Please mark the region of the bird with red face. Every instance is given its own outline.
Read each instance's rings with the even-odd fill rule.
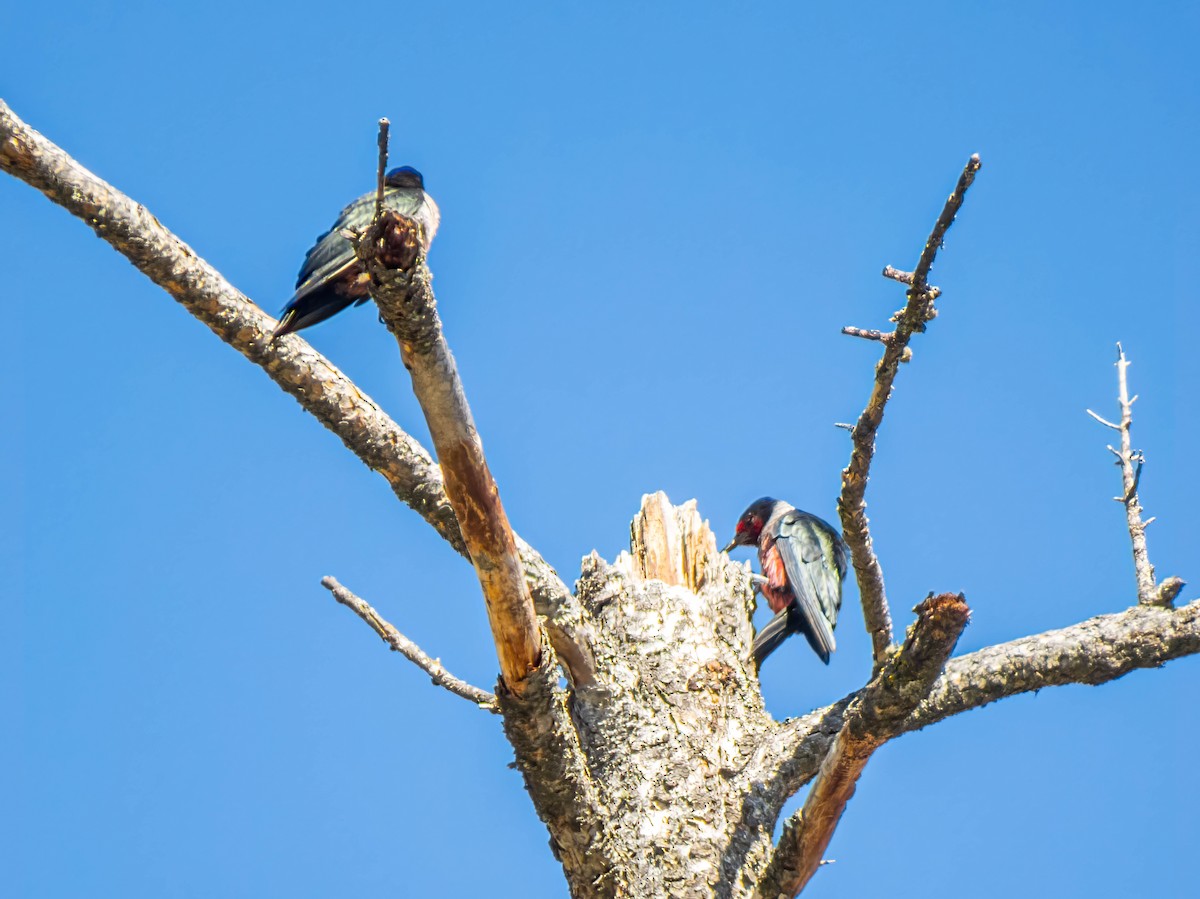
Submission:
[[[835,648],[834,630],[842,600],[842,586],[847,570],[847,549],[838,532],[824,520],[771,497],[764,497],[751,504],[738,520],[734,537],[722,552],[728,552],[737,546],[757,545],[762,577],[757,583],[775,616],[756,636],[752,647],[757,666],[788,637],[795,633],[803,633],[813,649],[827,665]]]

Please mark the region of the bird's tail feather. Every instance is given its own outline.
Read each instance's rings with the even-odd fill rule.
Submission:
[[[796,630],[790,615],[792,607],[790,606],[774,616],[755,636],[752,652],[757,667],[761,666],[764,659]]]
[[[272,341],[287,334],[301,330],[326,320],[354,303],[355,297],[342,295],[327,287],[293,299],[284,310],[283,314],[271,337]]]

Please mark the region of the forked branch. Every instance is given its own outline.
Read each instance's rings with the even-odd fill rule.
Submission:
[[[1044,632],[982,649],[950,660],[925,699],[903,723],[902,732],[919,730],[951,717],[1008,697],[1069,684],[1101,685],[1139,669],[1158,668],[1172,660],[1200,653],[1200,599],[1175,609],[1137,604],[1124,612],[1098,616],[1061,629]],[[833,704],[781,725],[774,751],[785,759],[781,774],[791,793],[799,789],[815,776],[831,745],[842,715],[857,694],[852,694]]]
[[[889,659],[872,681],[851,701],[843,717],[841,727],[826,754],[802,809],[785,824],[783,832],[759,888],[759,899],[775,899],[779,896],[796,896],[814,874],[869,758],[877,748],[902,732],[906,719],[926,696],[942,670],[968,620],[969,610],[961,595],[945,594],[927,599],[915,608],[919,619],[910,627],[905,644]]]
[[[906,306],[892,317],[897,326],[890,332],[844,327],[843,333],[880,342],[884,347],[867,404],[851,432],[853,445],[850,461],[842,475],[842,486],[838,507],[844,538],[851,551],[867,629],[871,637],[875,670],[882,665],[892,642],[892,624],[881,566],[874,552],[866,511],[865,492],[875,448],[875,441],[900,363],[911,359],[909,342],[913,334],[925,330],[926,323],[936,316],[934,305],[940,289],[928,285],[927,280],[936,255],[981,165],[978,155],[972,155],[936,222],[913,272],[903,272],[888,265],[883,276],[909,285]]]

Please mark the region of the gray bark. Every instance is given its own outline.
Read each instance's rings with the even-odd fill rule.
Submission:
[[[746,568],[717,553],[715,539],[691,503],[675,509],[661,493],[647,499],[634,526],[633,549],[610,564],[593,554],[586,559],[576,593],[594,620],[595,687],[577,692],[568,700],[591,793],[585,804],[560,794],[545,800],[521,742],[513,741],[531,793],[558,846],[583,833],[589,834],[584,867],[574,872],[563,854],[564,867],[575,897],[628,896],[748,896],[766,864],[771,847],[771,833],[787,795],[778,784],[761,783],[755,754],[775,725],[765,711],[749,654],[753,633],[749,618],[754,605]]]
[[[1099,683],[1200,650],[1200,602],[1169,608],[1183,583],[1173,577],[1158,585],[1153,603],[949,660],[936,680],[926,665],[893,664],[881,581],[869,611],[880,676],[861,690],[799,719],[777,724],[766,714],[750,658],[752,597],[747,568],[718,553],[713,536],[692,503],[674,508],[658,493],[646,498],[632,529],[631,551],[609,564],[593,554],[586,559],[574,596],[533,549],[515,539],[542,625],[557,645],[584,648],[594,654],[595,680],[568,687],[560,680],[556,656],[546,641],[519,697],[501,686],[495,698],[535,808],[545,822],[574,897],[749,897],[791,879],[768,874],[792,871],[785,844],[772,846],[771,834],[786,800],[811,781],[839,775],[828,787],[848,799],[856,764],[826,766],[839,743],[853,751],[1013,694],[1066,683]],[[274,322],[138,204],[90,173],[0,103],[0,166],[74,213],[329,428],[459,552],[467,548],[439,471],[428,452],[298,336],[268,344]],[[929,265],[911,275],[892,273],[899,280],[922,285]],[[487,695],[460,685],[459,693],[490,705]],[[376,630],[395,647],[400,642],[381,621]],[[810,824],[802,820],[788,825],[794,835]]]

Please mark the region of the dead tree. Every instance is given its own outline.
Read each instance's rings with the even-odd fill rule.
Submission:
[[[1100,421],[1120,434],[1118,460],[1136,573],[1137,601],[1128,610],[951,658],[970,611],[963,596],[947,592],[921,600],[902,640],[895,640],[881,566],[873,550],[864,498],[878,430],[899,368],[911,358],[910,342],[935,316],[939,289],[928,284],[931,265],[981,164],[970,159],[911,272],[887,268],[884,275],[907,286],[906,301],[889,332],[846,327],[845,333],[883,344],[868,402],[851,430],[853,446],[838,505],[873,645],[874,674],[861,689],[801,718],[776,723],[765,711],[750,654],[754,597],[748,569],[717,552],[714,537],[692,502],[673,507],[662,493],[646,496],[632,525],[630,551],[609,562],[590,554],[573,591],[509,526],[438,317],[430,276],[410,221],[385,210],[356,242],[383,319],[394,336],[426,417],[439,462],[301,337],[268,340],[275,322],[138,204],[90,173],[0,103],[0,166],[72,212],[314,415],[476,568],[491,624],[501,671],[496,695],[455,678],[333,577],[324,586],[441,686],[500,717],[531,797],[575,897],[775,897],[796,895],[813,875],[868,759],[885,741],[1004,697],[1067,683],[1099,684],[1200,650],[1200,600],[1175,608],[1180,578],[1157,580],[1149,559],[1137,490],[1143,459],[1130,443],[1131,409],[1123,350],[1118,357],[1120,422]],[[771,838],[786,801],[811,783],[804,806]]]

